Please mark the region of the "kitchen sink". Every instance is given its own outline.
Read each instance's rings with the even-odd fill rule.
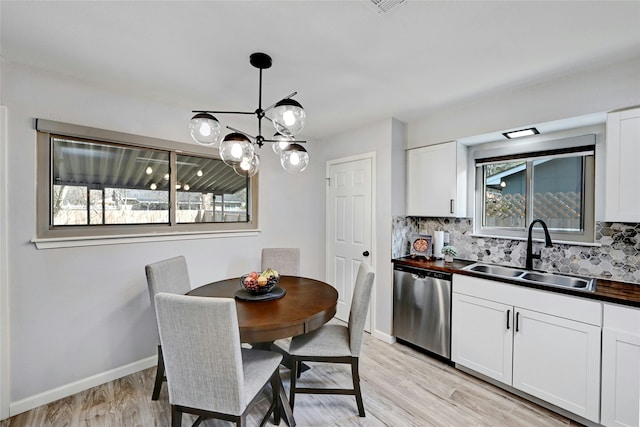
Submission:
[[[565,275],[561,274],[547,273],[525,270],[514,267],[510,267],[477,263],[474,263],[462,269],[478,273],[488,276],[507,278],[519,282],[533,283],[543,285],[577,290],[591,292],[595,291],[595,279],[591,278]]]

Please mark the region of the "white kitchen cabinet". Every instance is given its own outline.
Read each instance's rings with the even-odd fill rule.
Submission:
[[[637,185],[640,181],[640,129],[640,107],[616,112],[609,113],[607,117],[606,136],[605,220],[612,221],[640,222],[640,192]]]
[[[604,312],[602,338],[602,383],[601,424],[608,427],[613,426],[622,426],[635,427],[640,425],[640,309],[619,306],[612,304],[604,304]]]
[[[513,355],[513,387],[588,419],[597,422],[599,418],[600,394],[600,327],[572,320],[520,308],[515,308],[514,350]]]
[[[445,143],[407,150],[407,179],[406,184],[407,216],[436,217],[467,217],[466,199],[467,177],[467,147],[454,141]]]
[[[453,275],[452,333],[452,359],[455,363],[487,376],[594,422],[599,422],[600,394],[601,303],[464,275]]]
[[[452,302],[452,360],[477,372],[507,384],[512,384],[512,352],[513,340],[511,328],[512,324],[511,314],[514,310],[511,306],[483,299],[457,293],[453,293]]]

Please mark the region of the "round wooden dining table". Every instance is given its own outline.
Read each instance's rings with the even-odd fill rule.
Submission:
[[[247,343],[265,343],[310,332],[325,324],[335,316],[338,297],[338,291],[329,284],[313,279],[294,276],[280,276],[278,286],[286,291],[285,295],[278,299],[263,301],[246,301],[235,298],[236,304],[240,335],[241,341]],[[241,289],[240,278],[233,278],[207,284],[189,291],[186,295],[210,297],[221,297],[234,298],[237,291]]]

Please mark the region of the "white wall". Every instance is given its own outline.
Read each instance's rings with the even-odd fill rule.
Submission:
[[[33,127],[34,117],[190,143],[187,127],[190,112],[133,98],[124,93],[107,90],[21,66],[3,62],[1,104],[7,106],[8,116],[7,137],[8,177],[7,226],[10,323],[10,394],[12,415],[98,381],[133,364],[133,368],[152,364],[156,349],[152,317],[144,272],[144,264],[180,254],[186,255],[193,287],[260,268],[260,249],[264,246],[292,246],[301,248],[301,270],[303,275],[321,279],[324,275],[324,246],[315,243],[324,240],[324,198],[316,196],[324,193],[323,182],[314,182],[314,177],[324,175],[324,163],[312,157],[308,171],[294,177],[283,171],[269,146],[261,150],[259,225],[262,231],[257,237],[226,238],[37,250],[30,240],[35,237],[36,221],[36,134]],[[317,145],[310,141],[308,148],[312,153]]]
[[[319,163],[370,152],[376,152],[375,179],[375,246],[371,250],[376,278],[375,292],[372,301],[374,315],[372,329],[373,334],[387,341],[391,341],[392,325],[392,264],[391,233],[392,215],[404,210],[404,124],[393,118],[376,122],[370,125],[321,140],[314,149],[314,154]],[[324,184],[324,174],[320,178]],[[321,195],[325,194],[323,189]]]
[[[640,59],[636,58],[570,74],[545,82],[539,82],[523,88],[512,90],[508,88],[496,93],[487,94],[407,121],[408,142],[407,148],[414,148],[499,131],[519,128],[539,123],[571,118],[593,113],[604,112],[640,104]]]
[[[9,403],[10,399],[9,378],[9,321],[9,304],[7,264],[7,238],[8,227],[6,211],[6,201],[8,192],[7,181],[7,169],[8,161],[6,149],[6,107],[0,104],[0,419],[6,419],[9,415]]]

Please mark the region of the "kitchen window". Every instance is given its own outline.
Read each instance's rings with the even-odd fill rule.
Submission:
[[[546,151],[515,154],[476,159],[476,205],[475,230],[477,234],[495,237],[526,238],[529,224],[535,219],[542,219],[547,225],[554,240],[559,241],[593,243],[595,226],[594,217],[594,195],[595,177],[594,144]],[[539,230],[534,228],[536,236]]]
[[[38,238],[95,237],[157,235],[161,233],[193,233],[256,229],[257,178],[238,176],[235,171],[210,153],[217,151],[209,148],[42,120],[38,120]]]

